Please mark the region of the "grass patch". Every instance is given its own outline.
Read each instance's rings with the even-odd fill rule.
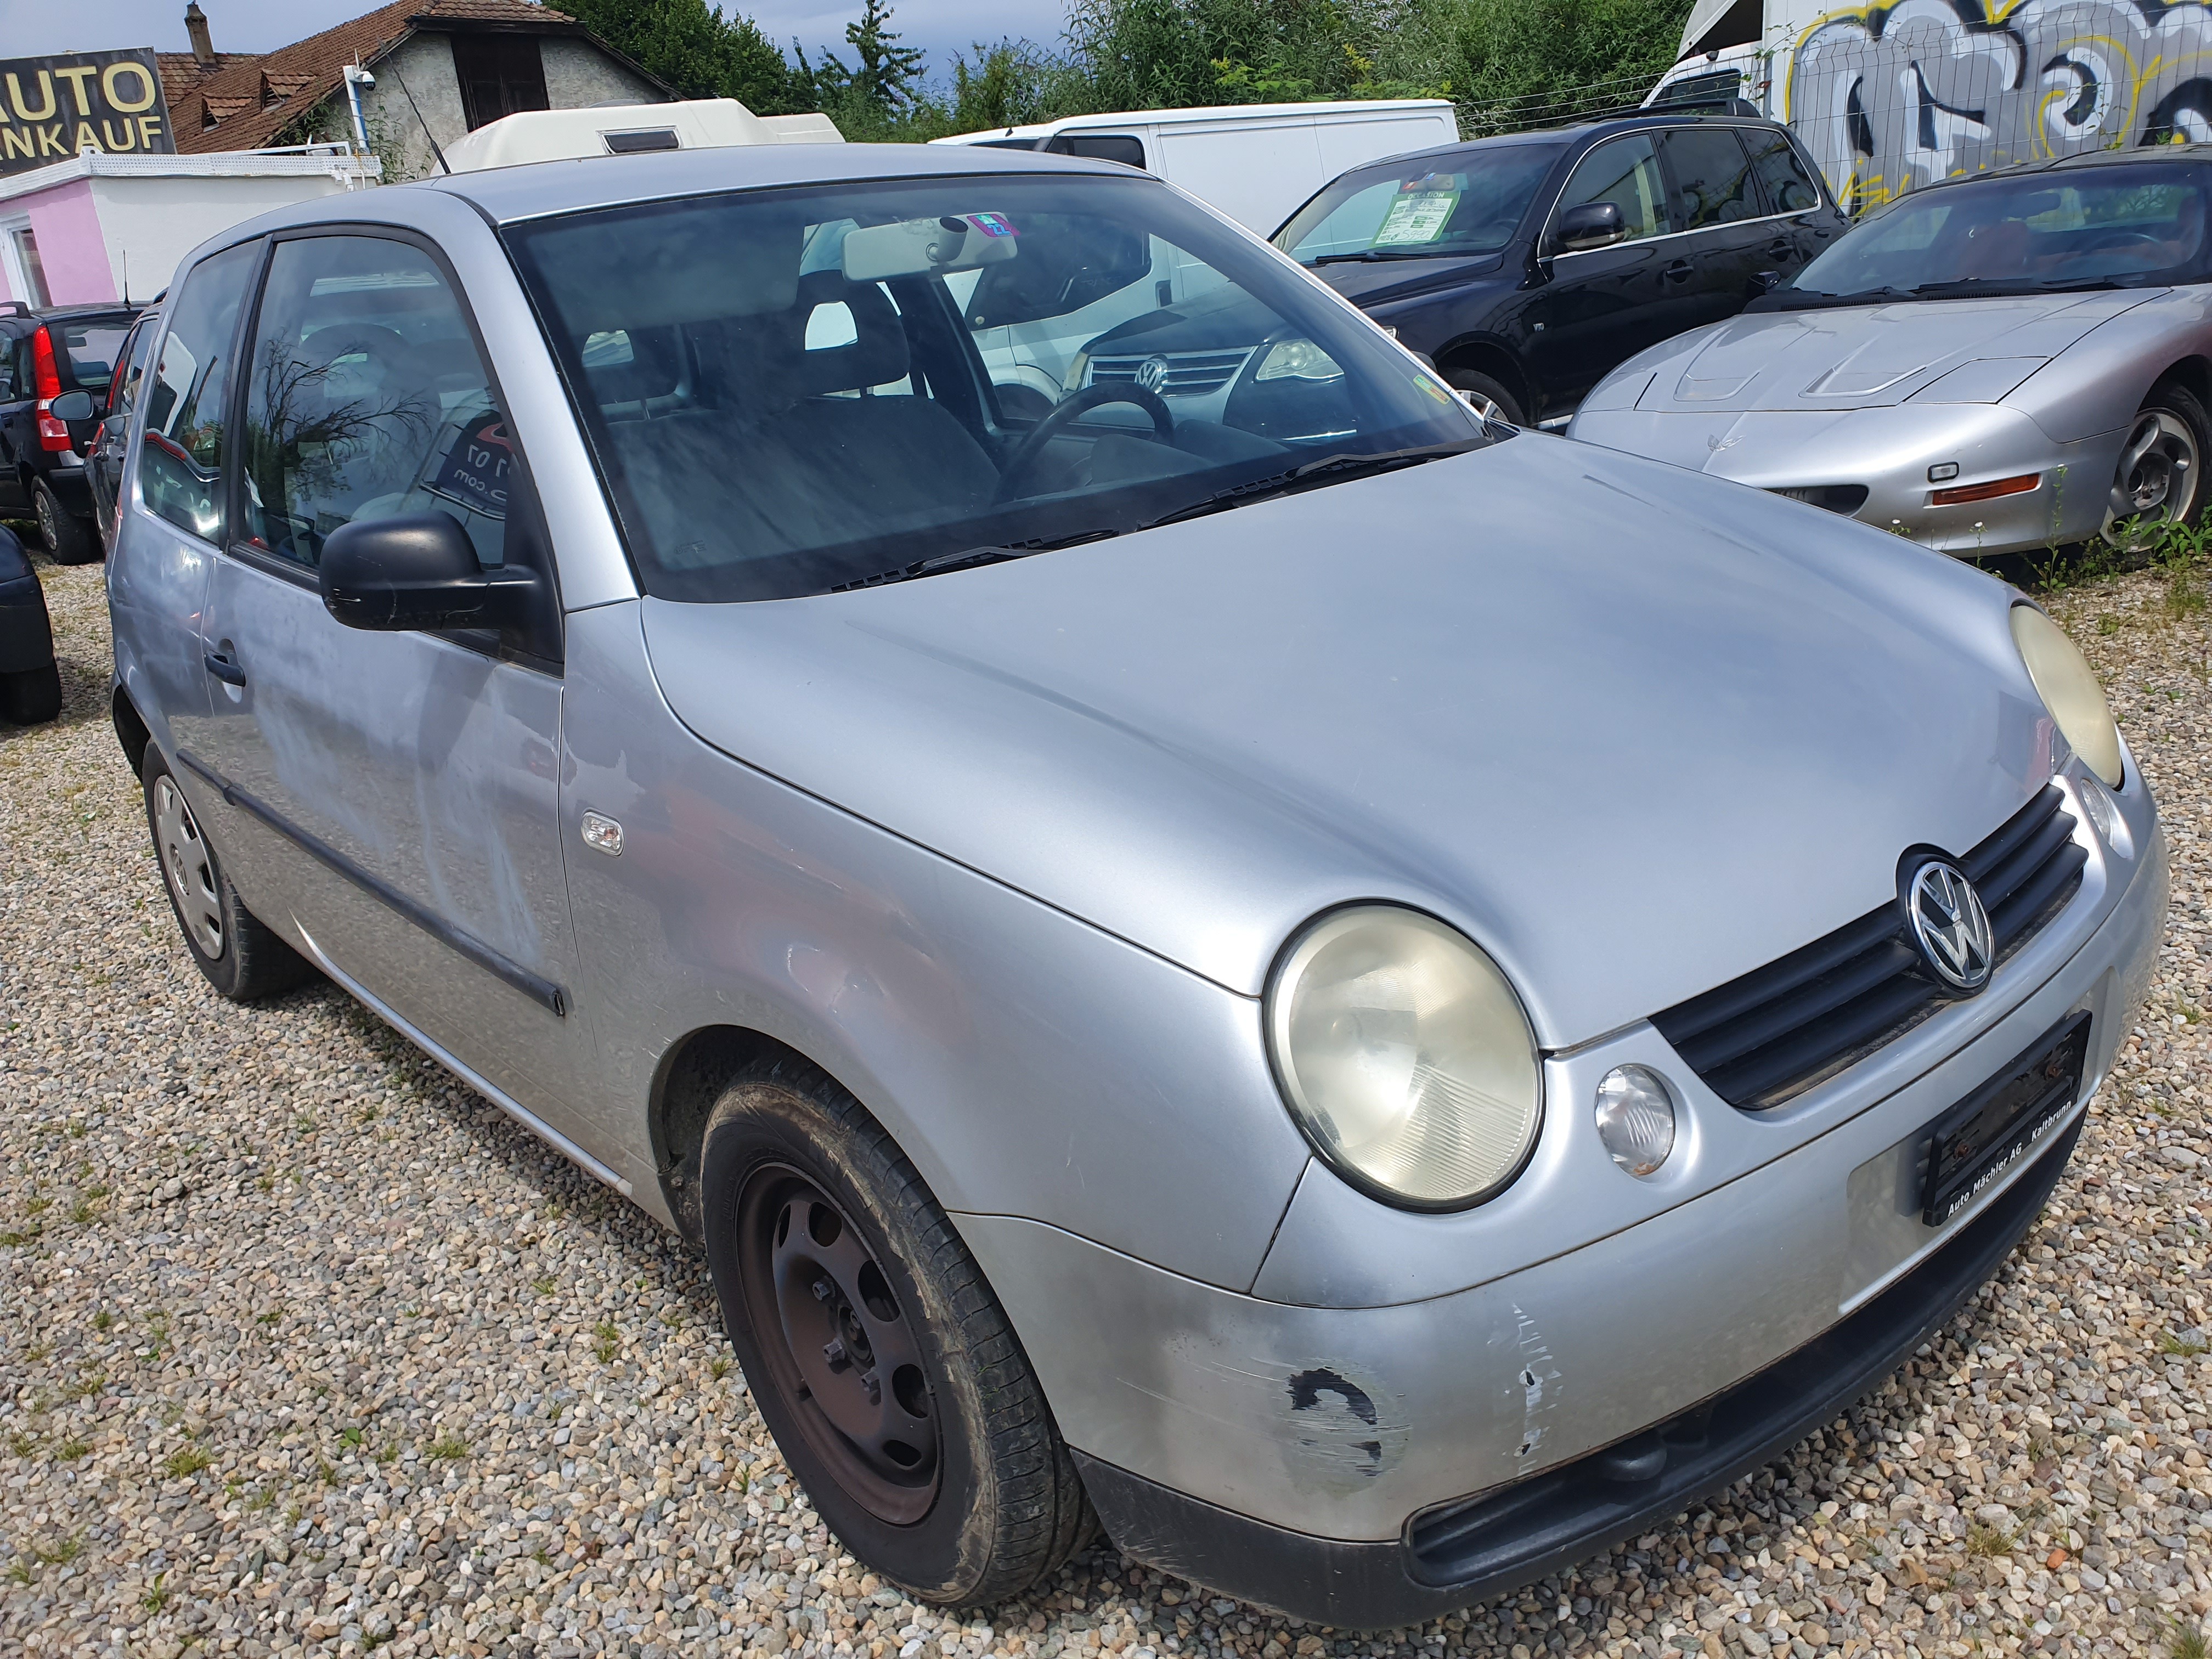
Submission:
[[[426,1449],[427,1455],[432,1458],[441,1461],[453,1461],[465,1457],[468,1451],[467,1443],[458,1436],[448,1432],[433,1440]]]
[[[2208,1346],[2202,1341],[2184,1338],[2169,1332],[2161,1337],[2159,1350],[2161,1354],[2179,1357],[2196,1357],[2204,1355],[2208,1351]]]
[[[1966,1541],[1968,1554],[1987,1559],[2009,1555],[2015,1544],[2014,1535],[2008,1528],[1977,1522],[1970,1529]]]
[[[71,1437],[63,1441],[57,1451],[57,1456],[62,1461],[73,1462],[86,1456],[91,1449],[89,1443],[80,1438]]]
[[[594,1351],[601,1364],[612,1363],[618,1350],[619,1338],[617,1328],[611,1320],[602,1322],[594,1330]]]
[[[211,1454],[198,1446],[188,1445],[171,1455],[163,1466],[165,1472],[173,1479],[188,1478],[210,1467],[215,1461]]]

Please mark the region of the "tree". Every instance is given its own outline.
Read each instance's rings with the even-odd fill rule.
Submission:
[[[796,85],[789,64],[749,16],[727,15],[702,0],[560,0],[561,9],[686,98],[734,97],[758,114],[781,113],[814,107],[805,88]]]
[[[862,15],[846,27],[845,37],[856,58],[852,69],[825,48],[819,67],[809,66],[802,51],[798,53],[801,73],[808,75],[824,108],[860,106],[879,118],[896,116],[913,105],[920,89],[927,54],[921,48],[900,46],[901,35],[888,27],[893,10],[886,0],[864,0]]]

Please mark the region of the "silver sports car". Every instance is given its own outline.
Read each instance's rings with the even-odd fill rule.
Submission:
[[[2212,184],[2212,146],[2158,150],[2093,154],[1950,181],[1920,191],[1864,221],[1797,276],[1729,321],[1680,335],[1622,364],[1592,392],[1569,428],[1571,435],[1796,498],[1959,555],[2014,552],[2101,537],[2143,546],[2201,509],[2212,318],[2203,197]]]

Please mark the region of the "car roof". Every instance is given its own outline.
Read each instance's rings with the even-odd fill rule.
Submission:
[[[1393,169],[1410,161],[1474,155],[1510,148],[1540,147],[1559,149],[1641,131],[1692,125],[1780,131],[1780,124],[1759,117],[1705,114],[1692,110],[1656,111],[1476,138],[1396,155],[1347,169],[1344,176]]]
[[[778,143],[544,161],[435,178],[399,189],[433,189],[461,197],[496,223],[507,223],[600,207],[738,190],[915,178],[1018,173],[1086,173],[1129,179],[1133,171],[1121,164],[1038,153],[957,146]]]
[[[13,324],[32,328],[49,321],[108,316],[135,318],[143,307],[118,301],[110,301],[40,308],[0,313],[0,325]]]
[[[2055,158],[2033,160],[1935,180],[1895,199],[1901,201],[1932,190],[1944,190],[2034,174],[2068,173],[2106,167],[2145,164],[2203,165],[2212,162],[2212,143],[2160,143],[2124,149],[2099,149]]]

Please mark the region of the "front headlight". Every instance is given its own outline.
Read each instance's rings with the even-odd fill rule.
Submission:
[[[1520,1171],[1534,1145],[1542,1113],[1541,1075],[1534,1035],[1513,990],[1492,959],[1460,933],[1425,915],[1389,905],[1362,905],[1330,913],[1312,921],[1285,953],[1268,986],[1265,1014],[1272,1060],[1292,1115],[1322,1157],[1352,1184],[1398,1206],[1433,1210],[1465,1207],[1496,1193]]]
[[[2036,607],[2021,603],[2011,607],[2011,630],[2031,679],[2060,732],[2073,750],[2107,786],[2120,787],[2124,771],[2120,737],[2100,685],[2080,650],[2053,620]]]
[[[1307,339],[1297,338],[1278,343],[1268,350],[1254,376],[1256,381],[1290,378],[1316,381],[1334,380],[1343,374],[1340,365],[1318,346]]]

